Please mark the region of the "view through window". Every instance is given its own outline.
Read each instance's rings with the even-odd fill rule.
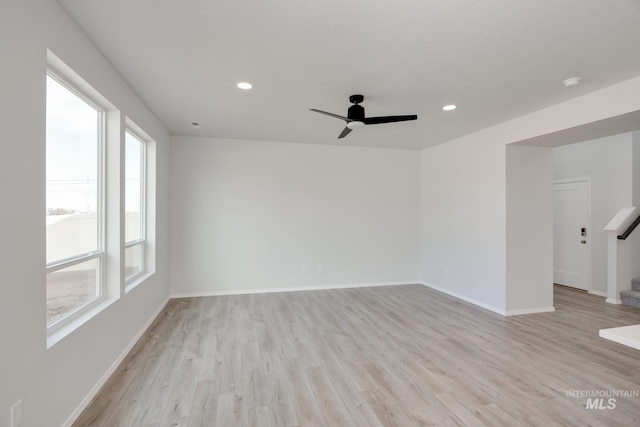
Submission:
[[[46,130],[46,249],[47,271],[46,281],[47,325],[51,324],[100,296],[103,257],[101,156],[103,111],[95,107],[52,75],[47,75]]]
[[[125,281],[131,281],[144,272],[145,216],[145,159],[146,147],[144,141],[128,130],[125,134]]]

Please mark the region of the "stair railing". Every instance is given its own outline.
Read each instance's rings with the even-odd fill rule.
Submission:
[[[640,210],[636,207],[622,208],[607,224],[603,229],[607,234],[607,295],[606,302],[613,304],[621,304],[620,291],[628,289],[631,278],[639,276],[640,270],[638,264],[632,253],[640,253],[640,236],[634,235],[629,240],[624,241],[640,223],[640,219],[632,220],[637,216]]]
[[[638,216],[634,222],[630,224],[627,228],[622,234],[617,236],[617,239],[622,240],[626,240],[629,235],[633,232],[638,225],[640,225],[640,216]]]

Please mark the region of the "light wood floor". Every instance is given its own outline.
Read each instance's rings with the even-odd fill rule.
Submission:
[[[640,310],[606,304],[603,298],[556,287],[555,293],[556,312],[506,318],[418,285],[215,297],[172,300],[74,426],[329,426],[333,427],[360,426],[484,425],[493,426],[640,426],[640,398],[616,398],[616,409],[586,409],[587,397],[567,397],[567,391],[640,390],[640,351],[599,338],[598,329],[640,323]]]

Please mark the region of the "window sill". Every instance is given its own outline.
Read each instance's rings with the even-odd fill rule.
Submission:
[[[77,312],[64,319],[58,324],[47,327],[47,349],[49,349],[101,312],[118,299],[116,298],[102,298],[88,304],[87,306],[82,308]]]
[[[131,278],[125,285],[125,294],[129,293],[132,290],[138,286],[138,285],[147,280],[155,274],[154,272],[143,272]]]

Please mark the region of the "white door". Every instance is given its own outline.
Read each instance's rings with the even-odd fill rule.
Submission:
[[[554,283],[586,290],[590,290],[590,214],[590,185],[588,181],[554,183],[554,197]]]

